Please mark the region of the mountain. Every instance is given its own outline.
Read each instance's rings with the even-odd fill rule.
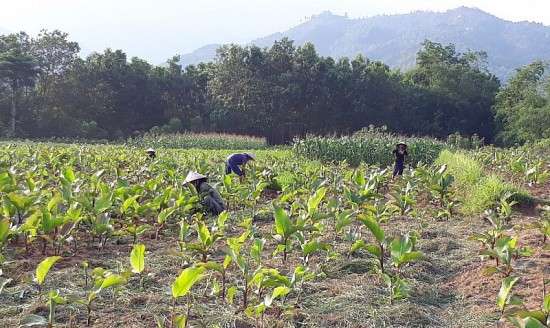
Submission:
[[[4,29],[1,27],[0,28],[0,35],[5,35],[10,33],[9,31]]]
[[[488,69],[503,80],[507,80],[515,72],[515,68],[529,64],[536,60],[550,60],[550,26],[529,22],[512,22],[501,19],[475,8],[461,7],[441,13],[417,11],[409,14],[395,15],[383,15],[365,18],[353,19],[324,12],[299,25],[281,33],[277,33],[252,41],[248,45],[254,44],[263,47],[270,47],[274,41],[288,36],[297,46],[309,41],[313,43],[319,55],[332,57],[337,59],[343,56],[350,58],[360,54],[371,60],[379,60],[394,68],[406,69],[414,65],[417,51],[421,49],[421,43],[426,39],[443,45],[454,44],[457,51],[462,53],[468,50],[488,52]],[[215,50],[220,45],[207,45],[192,53],[180,56],[183,66],[204,61],[212,61],[215,57]]]

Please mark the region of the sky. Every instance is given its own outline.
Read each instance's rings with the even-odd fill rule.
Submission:
[[[68,33],[70,41],[77,41],[83,50],[82,55],[95,51],[103,52],[106,48],[121,49],[131,58],[135,56],[146,60],[152,64],[160,64],[175,55],[189,53],[205,45],[229,43],[245,44],[255,39],[287,30],[324,11],[353,18],[369,17],[384,14],[401,14],[425,10],[441,12],[463,6],[478,8],[500,18],[511,21],[530,21],[550,26],[550,16],[544,8],[547,0],[375,0],[186,0],[0,0],[0,27],[12,33],[23,31],[34,37],[41,29],[58,30]]]

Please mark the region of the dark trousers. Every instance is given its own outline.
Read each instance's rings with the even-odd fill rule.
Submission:
[[[393,174],[394,178],[396,175],[402,175],[404,170],[404,162],[396,161],[394,167]]]

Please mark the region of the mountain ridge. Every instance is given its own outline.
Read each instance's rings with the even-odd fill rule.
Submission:
[[[513,22],[502,19],[476,8],[460,7],[443,12],[417,11],[408,14],[380,15],[364,18],[349,18],[325,12],[313,16],[307,21],[282,32],[275,33],[252,41],[242,46],[256,45],[262,47],[270,47],[274,41],[286,37],[294,41],[297,46],[309,41],[313,43],[320,56],[329,56],[335,59],[342,57],[354,58],[358,53],[373,61],[380,61],[398,69],[406,69],[414,66],[416,54],[421,48],[421,44],[425,39],[445,45],[452,43],[458,52],[475,51],[485,51],[488,55],[488,69],[502,80],[506,80],[514,73],[516,68],[529,64],[536,60],[550,60],[550,26],[527,21]],[[181,62],[183,66],[214,60],[218,45],[204,45],[192,53],[181,55]]]

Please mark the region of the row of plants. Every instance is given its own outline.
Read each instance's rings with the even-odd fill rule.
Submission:
[[[166,134],[159,134],[147,133],[141,137],[128,139],[127,145],[132,147],[144,149],[151,147],[155,148],[182,149],[189,149],[193,148],[200,149],[232,149],[253,150],[266,149],[268,146],[265,138],[261,137],[228,134],[212,133],[188,133]]]
[[[534,186],[542,184],[550,178],[549,166],[550,158],[545,152],[531,146],[527,145],[520,148],[508,149],[503,149],[488,147],[480,150],[474,153],[477,158],[487,167],[502,172],[511,172],[518,182],[524,183],[530,186]]]
[[[481,272],[485,275],[495,275],[501,279],[501,287],[496,297],[496,304],[499,308],[501,321],[506,321],[519,328],[532,327],[542,328],[550,326],[550,295],[547,291],[547,287],[550,282],[550,278],[543,278],[540,282],[542,286],[542,294],[538,309],[528,308],[524,300],[514,294],[513,290],[517,282],[522,280],[529,276],[531,268],[537,265],[535,261],[529,260],[535,250],[528,246],[519,247],[521,242],[516,235],[518,231],[536,229],[542,234],[542,241],[541,250],[550,250],[550,245],[548,241],[550,237],[550,207],[545,206],[540,213],[540,219],[523,227],[513,222],[516,218],[512,208],[516,201],[509,201],[510,195],[506,195],[497,202],[492,204],[491,209],[485,211],[483,218],[490,224],[488,230],[471,236],[470,240],[481,242],[482,246],[480,253],[482,257],[495,262]]]

